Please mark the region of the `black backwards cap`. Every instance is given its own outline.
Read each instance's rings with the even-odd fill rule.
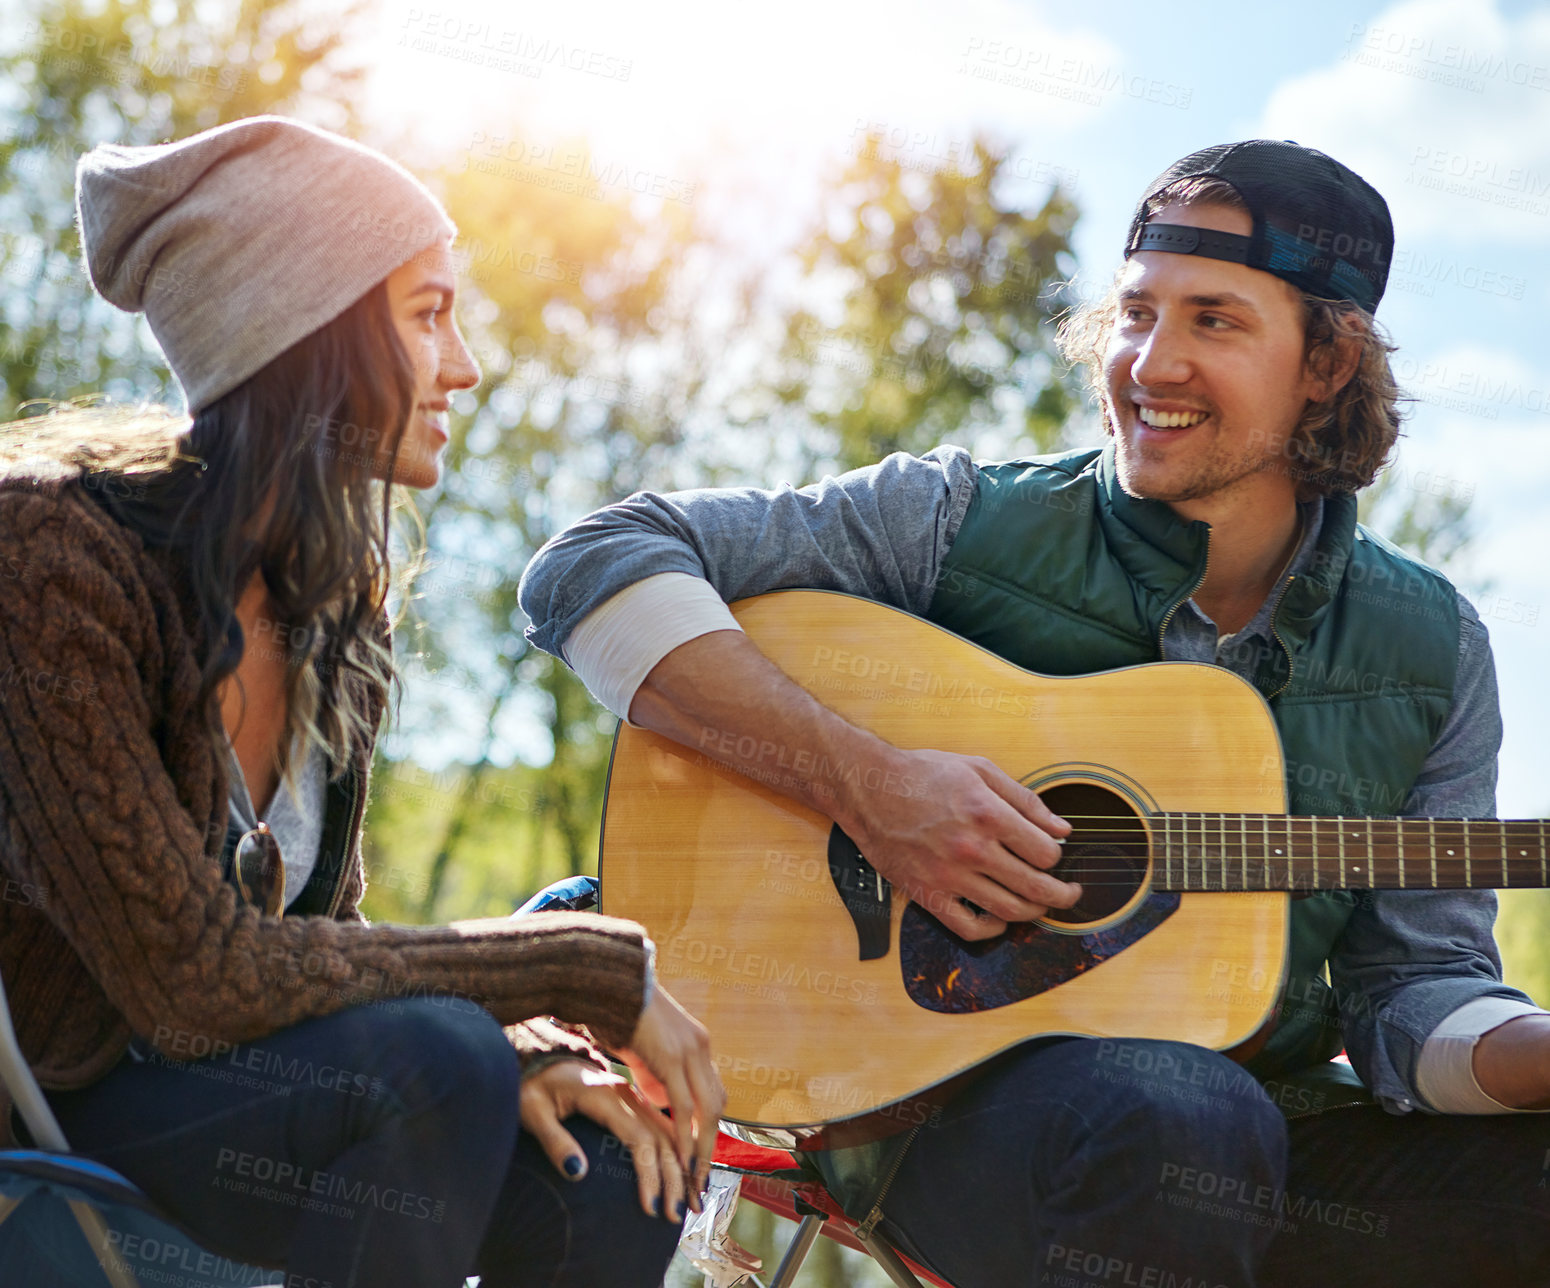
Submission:
[[[1238,263],[1270,273],[1315,296],[1353,302],[1371,314],[1382,297],[1389,273],[1394,237],[1387,202],[1368,182],[1324,153],[1286,141],[1260,139],[1204,148],[1176,162],[1154,180],[1138,205],[1127,238],[1125,257],[1142,250],[1200,255]],[[1146,204],[1155,194],[1181,179],[1211,176],[1229,184],[1242,198],[1254,222],[1251,236],[1147,221]]]

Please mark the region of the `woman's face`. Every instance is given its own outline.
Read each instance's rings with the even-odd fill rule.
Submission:
[[[386,280],[390,310],[403,345],[413,360],[415,375],[414,404],[395,463],[392,481],[411,488],[427,488],[439,481],[440,454],[448,442],[447,417],[451,391],[477,386],[481,373],[453,318],[454,279],[449,241],[441,241],[394,270]]]

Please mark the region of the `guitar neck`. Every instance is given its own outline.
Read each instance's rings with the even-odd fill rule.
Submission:
[[[1482,820],[1299,816],[1252,814],[1170,813],[1153,816],[1154,891],[1300,891],[1326,889],[1550,888],[1546,821],[1536,820]]]

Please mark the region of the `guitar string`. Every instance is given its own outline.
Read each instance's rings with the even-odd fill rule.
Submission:
[[[1421,824],[1478,824],[1495,826],[1504,823],[1511,825],[1518,823],[1537,828],[1541,820],[1529,819],[1472,819],[1413,816],[1395,817],[1374,816],[1371,821],[1378,824],[1400,823]],[[1227,819],[1239,820],[1282,819],[1326,825],[1341,823],[1337,816],[1244,813],[1228,813],[1216,814],[1206,813],[1208,820]],[[1064,819],[1094,820],[1127,823],[1122,817],[1110,814],[1100,815],[1069,813],[1060,815]],[[1152,819],[1200,818],[1199,811],[1143,816]],[[1342,822],[1348,824],[1357,821],[1348,815]]]

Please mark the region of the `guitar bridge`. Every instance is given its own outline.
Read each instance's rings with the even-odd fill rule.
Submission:
[[[837,892],[852,920],[857,934],[859,960],[866,961],[885,957],[890,949],[891,886],[867,861],[853,841],[837,824],[831,828],[828,845],[829,870]]]

